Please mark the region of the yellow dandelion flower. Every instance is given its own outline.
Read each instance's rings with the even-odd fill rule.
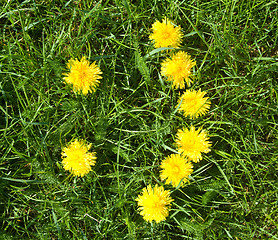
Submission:
[[[193,166],[191,162],[186,158],[179,154],[171,154],[171,155],[167,157],[162,161],[161,166],[162,170],[160,174],[161,179],[163,180],[167,179],[165,184],[171,184],[175,187],[177,187],[181,182],[181,187],[185,183],[189,181],[188,177],[193,171]]]
[[[170,191],[164,189],[162,186],[160,188],[157,184],[153,189],[150,184],[147,187],[143,189],[142,195],[139,195],[136,199],[137,203],[138,202],[140,213],[146,221],[150,222],[153,220],[157,222],[158,223],[166,219],[166,218],[169,214],[169,210],[168,208],[173,200],[170,196]]]
[[[174,88],[178,88],[182,89],[185,88],[185,80],[188,86],[192,81],[189,77],[191,73],[191,68],[196,65],[195,61],[191,59],[190,55],[183,51],[180,51],[173,55],[171,59],[169,58],[166,59],[162,62],[161,67],[161,74],[166,77],[168,81],[172,81],[173,82],[172,87]]]
[[[194,90],[186,90],[186,92],[180,97],[179,102],[181,102],[180,108],[178,110],[184,112],[184,116],[189,116],[193,119],[202,115],[206,114],[210,107],[210,101],[208,101],[208,97],[204,97],[205,93],[207,92],[202,92],[200,88],[198,91]]]
[[[64,169],[69,171],[74,174],[73,175],[82,177],[91,171],[91,166],[95,165],[96,159],[95,152],[88,152],[91,146],[91,144],[85,144],[84,140],[82,140],[78,141],[77,138],[75,141],[69,144],[69,146],[63,148],[62,151],[62,162]]]
[[[177,133],[176,139],[176,143],[178,147],[178,151],[186,156],[191,160],[194,162],[200,162],[198,161],[202,159],[201,153],[208,153],[210,150],[211,143],[207,140],[209,140],[205,131],[200,129],[198,130],[194,130],[196,129],[192,126],[191,125],[190,129],[185,129],[183,130],[179,129]]]
[[[181,43],[183,35],[181,31],[181,27],[179,26],[175,26],[169,19],[165,18],[162,23],[157,20],[152,25],[152,29],[153,33],[149,36],[150,40],[154,41],[155,48],[166,47],[179,47]]]
[[[95,90],[99,83],[99,79],[103,78],[99,75],[102,74],[102,73],[100,69],[96,64],[94,61],[91,65],[87,59],[86,61],[86,57],[82,57],[81,62],[76,59],[71,59],[67,64],[67,66],[70,71],[69,73],[64,73],[65,77],[63,78],[67,84],[72,84],[73,86],[74,91],[78,92],[82,92],[85,95],[89,94],[87,93]]]

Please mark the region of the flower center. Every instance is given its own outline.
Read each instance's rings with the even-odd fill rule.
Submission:
[[[77,151],[72,152],[71,158],[72,160],[72,164],[75,165],[80,165],[82,162],[83,153],[81,151],[75,150]]]
[[[87,78],[87,73],[85,71],[81,71],[79,76],[82,82],[85,81],[83,80]]]
[[[197,106],[197,100],[194,98],[188,100],[189,102],[189,109],[191,109],[195,110],[195,109]]]
[[[180,168],[178,166],[174,166],[172,170],[173,172],[173,174],[178,174],[180,172]]]
[[[161,208],[161,204],[160,199],[158,196],[153,196],[152,208],[155,209],[160,209]]]
[[[168,39],[170,37],[170,33],[168,32],[164,32],[163,37],[165,38],[163,39]]]
[[[173,74],[178,76],[182,76],[184,68],[184,66],[178,63],[175,63],[173,66]]]

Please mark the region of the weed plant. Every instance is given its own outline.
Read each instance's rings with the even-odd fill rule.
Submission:
[[[278,189],[277,172],[278,168],[277,93],[278,54],[277,41],[278,31],[277,2],[268,0],[246,1],[226,0],[198,1],[186,0],[148,1],[116,0],[112,1],[70,0],[12,0],[2,1],[0,8],[0,86],[0,219],[2,239],[278,239]],[[212,144],[211,151],[198,163],[194,163],[194,171],[189,182],[184,187],[172,188],[166,185],[174,201],[168,218],[159,224],[145,222],[139,213],[136,198],[143,188],[150,184],[163,185],[159,177],[161,160],[175,151],[174,138],[178,129],[192,125],[208,130]],[[182,27],[184,36],[181,49],[189,53],[197,64],[194,68],[192,88],[203,88],[211,102],[211,109],[206,115],[194,120],[184,117],[176,108],[179,97],[183,91],[171,88],[171,84],[160,75],[160,63],[168,55],[166,51],[155,50],[149,39],[151,24],[156,20],[161,20],[166,16]],[[85,55],[91,62],[96,61],[104,74],[95,92],[83,96],[73,92],[71,86],[65,85],[63,79],[69,58],[81,59]],[[96,164],[86,177],[75,177],[63,169],[60,149],[74,138],[82,138],[93,144],[93,149],[97,154]]]

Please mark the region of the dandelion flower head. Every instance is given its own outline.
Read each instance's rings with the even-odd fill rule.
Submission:
[[[67,62],[67,66],[70,71],[69,73],[65,73],[64,75],[65,75],[64,79],[67,84],[72,84],[73,86],[74,91],[79,92],[83,92],[81,93],[87,96],[88,92],[95,91],[95,90],[99,83],[99,79],[103,78],[99,75],[102,74],[100,68],[96,65],[96,61],[91,64],[90,64],[86,57],[82,57],[81,62],[76,59],[70,59],[68,63]]]
[[[210,107],[210,102],[208,101],[208,97],[204,97],[205,93],[207,92],[202,92],[200,88],[198,91],[194,90],[189,90],[189,89],[180,97],[179,102],[181,102],[180,108],[177,110],[182,111],[183,111],[184,115],[185,116],[189,116],[193,119],[202,115],[206,114]]]
[[[179,47],[181,43],[183,35],[180,26],[175,26],[169,19],[165,18],[162,22],[162,23],[157,20],[152,25],[152,29],[153,33],[149,36],[150,40],[154,41],[155,48],[166,47]]]
[[[168,81],[172,81],[173,83],[173,88],[178,88],[182,89],[185,88],[185,82],[186,82],[188,86],[192,81],[189,77],[191,74],[191,68],[196,65],[196,61],[192,60],[190,55],[183,51],[179,51],[170,58],[167,58],[162,62],[161,67],[161,74],[166,77]]]
[[[95,165],[96,159],[95,153],[93,152],[88,152],[91,146],[91,144],[87,144],[82,140],[78,141],[77,139],[71,143],[66,147],[65,146],[62,150],[62,162],[64,169],[70,171],[73,175],[82,177],[91,171],[91,166]]]
[[[166,219],[166,218],[169,214],[169,207],[171,203],[173,200],[170,196],[170,191],[166,190],[161,186],[156,185],[153,189],[149,184],[145,189],[144,187],[142,194],[138,196],[136,200],[138,203],[140,213],[146,221],[150,222],[153,220],[157,222],[158,223]]]
[[[175,187],[178,187],[179,184],[184,185],[184,183],[188,182],[189,181],[188,177],[190,176],[193,171],[193,166],[191,162],[186,158],[179,154],[171,154],[171,155],[167,157],[162,161],[161,166],[162,170],[160,174],[161,179],[164,180],[166,179],[166,184],[171,184]]]
[[[201,154],[204,153],[208,153],[210,150],[211,143],[207,140],[209,140],[205,131],[200,129],[196,130],[192,125],[189,129],[182,129],[184,130],[179,129],[177,133],[175,141],[177,146],[178,146],[178,151],[186,156],[191,160],[194,162],[199,162],[202,158]]]

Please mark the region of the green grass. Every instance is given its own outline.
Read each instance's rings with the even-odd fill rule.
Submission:
[[[117,0],[113,1],[68,1],[64,0],[48,1],[31,0],[21,1],[2,1],[0,12],[0,153],[0,203],[1,239],[265,239],[278,239],[278,183],[277,179],[278,161],[277,100],[278,49],[277,44],[278,29],[277,2],[268,0],[223,1],[146,1]],[[191,182],[184,187],[176,189],[166,186],[174,200],[170,214],[166,221],[156,224],[146,223],[138,213],[135,199],[146,185],[164,185],[159,178],[159,165],[162,159],[175,150],[174,139],[177,129],[192,125],[209,130],[212,149],[199,164],[195,164]],[[148,39],[152,22],[168,16],[182,27],[185,35],[181,48],[189,53],[196,61],[193,88],[206,90],[212,104],[209,114],[195,120],[185,118],[175,110],[180,91],[171,89],[171,85],[159,76],[161,60],[166,56],[167,52],[152,52],[153,46]],[[103,71],[103,78],[96,92],[85,97],[73,93],[70,86],[63,84],[63,74],[66,70],[66,62],[71,58],[80,58],[87,55],[91,62],[96,60]],[[97,152],[97,163],[85,178],[75,178],[63,169],[61,162],[61,148],[76,136],[93,143],[93,150]]]

